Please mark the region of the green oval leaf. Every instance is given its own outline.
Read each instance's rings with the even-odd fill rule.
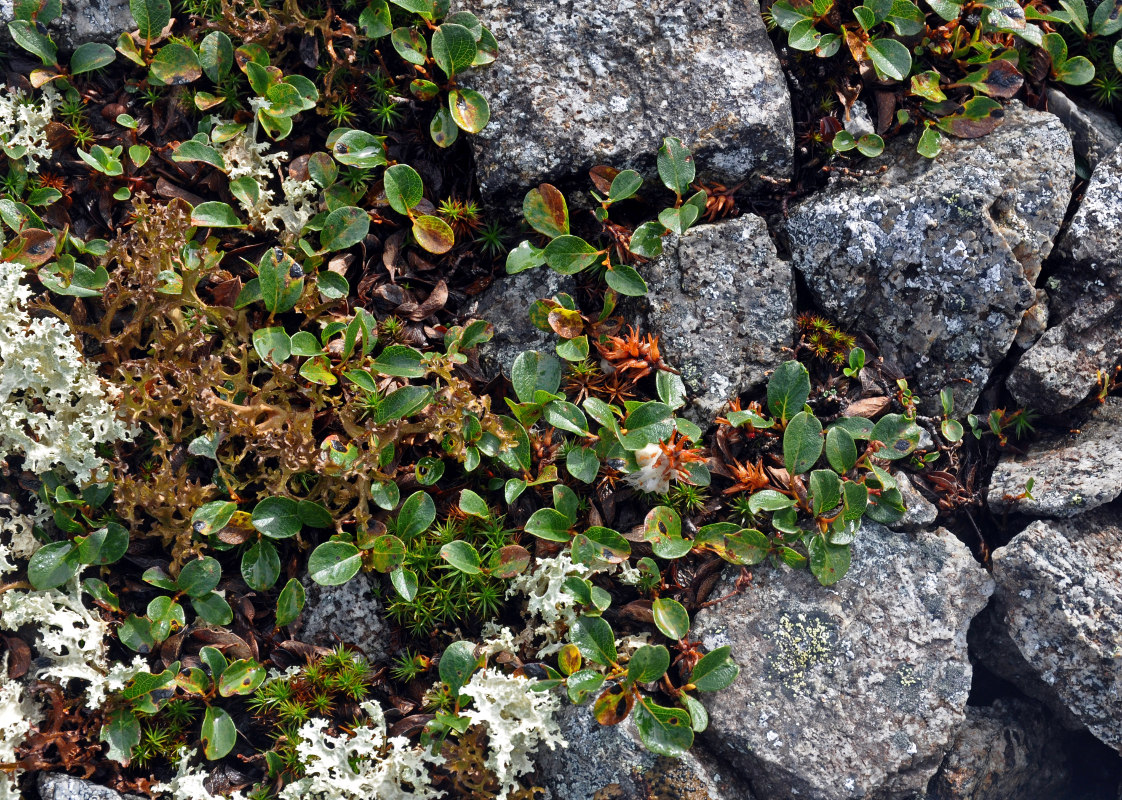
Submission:
[[[68,541],[48,543],[36,550],[31,557],[28,567],[28,579],[34,588],[41,591],[61,586],[77,573],[80,563],[78,550]]]
[[[537,188],[531,190],[524,196],[523,207],[523,214],[528,224],[536,231],[548,237],[553,238],[569,235],[569,218],[567,206],[564,196],[558,189],[550,184],[544,183]]]
[[[77,47],[71,57],[70,66],[71,75],[83,74],[112,64],[116,57],[116,53],[113,48],[106,44],[98,42],[87,42]]]
[[[329,586],[344,584],[357,574],[361,567],[361,553],[356,546],[348,542],[328,541],[317,546],[309,557],[308,566],[309,574],[316,583]]]
[[[265,538],[256,542],[244,552],[241,561],[241,574],[247,585],[256,591],[266,591],[272,588],[280,576],[281,566],[280,558],[275,546]]]
[[[639,647],[631,657],[628,663],[628,681],[634,684],[646,684],[660,680],[666,672],[670,664],[669,652],[664,645],[644,645]]]
[[[243,696],[253,693],[265,679],[266,671],[262,666],[252,659],[239,659],[230,663],[222,673],[218,683],[219,694],[224,697],[239,695]]]
[[[915,421],[901,414],[886,414],[878,420],[874,427],[871,435],[872,439],[883,443],[884,447],[876,451],[876,457],[890,460],[896,460],[907,457],[918,447],[921,431]]]
[[[306,594],[305,589],[298,579],[290,578],[281,592],[277,600],[276,623],[277,627],[283,627],[292,623],[298,618],[305,604]]]
[[[182,567],[176,583],[179,590],[193,598],[199,598],[213,591],[217,586],[221,578],[222,571],[221,566],[217,560],[207,555],[201,558],[189,561]]]
[[[458,540],[444,544],[440,551],[441,557],[457,570],[470,575],[480,574],[482,572],[480,556],[474,547],[466,541]]]
[[[688,613],[684,606],[676,600],[660,597],[653,601],[652,610],[656,627],[669,638],[676,640],[684,639],[689,632],[690,622]]]
[[[805,411],[801,411],[792,418],[784,432],[783,441],[784,466],[791,475],[799,475],[809,470],[814,466],[822,452],[824,444],[822,434],[822,425],[817,418]]]
[[[150,66],[151,74],[161,83],[171,86],[190,84],[202,76],[202,67],[197,54],[192,48],[186,45],[175,43],[170,43],[160,48]]]
[[[296,501],[283,497],[266,497],[255,506],[251,515],[252,526],[266,536],[276,539],[288,538],[297,534],[302,526]]]
[[[360,130],[349,130],[338,137],[332,147],[332,152],[336,160],[344,165],[367,169],[387,164],[384,145],[385,137],[376,136]]]
[[[129,533],[120,523],[110,522],[104,527],[89,534],[80,544],[78,548],[79,558],[82,563],[92,565],[104,565],[116,562],[126,553],[129,543]]]
[[[911,55],[907,47],[898,41],[888,38],[883,38],[870,41],[866,47],[866,54],[880,77],[901,81],[905,79],[911,70],[912,62]]]
[[[190,225],[197,227],[210,227],[245,228],[232,208],[225,202],[209,201],[200,204],[193,209],[190,219]]]
[[[420,535],[430,527],[435,520],[436,516],[435,504],[430,496],[424,491],[418,491],[411,495],[402,506],[398,516],[396,534],[408,542]]]
[[[411,167],[405,164],[397,164],[386,169],[384,175],[384,186],[387,199],[393,209],[400,214],[405,215],[423,199],[423,185],[420,175]]]
[[[643,744],[653,753],[673,758],[681,757],[692,745],[694,736],[689,714],[684,709],[673,709],[662,707],[644,699],[635,706],[633,718]]]
[[[614,633],[607,621],[600,617],[581,616],[575,622],[569,632],[570,640],[578,647],[585,658],[605,666],[611,666],[615,664],[618,658],[615,643]]]
[[[589,266],[595,262],[601,252],[580,237],[569,235],[563,235],[555,238],[543,249],[546,262],[551,268],[562,274],[574,274]]]
[[[772,414],[785,422],[801,410],[809,397],[811,387],[808,370],[799,362],[792,359],[780,365],[773,373],[768,383],[767,392],[768,407]]]
[[[232,718],[226,710],[216,706],[208,706],[205,712],[201,730],[201,737],[205,745],[204,752],[207,759],[214,760],[223,758],[232,750],[236,740],[236,729]]]
[[[490,119],[490,109],[486,98],[478,92],[470,89],[453,89],[448,96],[448,107],[452,117],[458,127],[468,133],[478,133],[486,127]]]
[[[439,68],[450,78],[471,67],[477,53],[476,38],[468,28],[458,24],[445,22],[432,33],[431,48],[433,58]]]
[[[324,221],[324,226],[321,232],[321,249],[331,251],[347,249],[360,242],[368,234],[370,223],[370,216],[366,211],[355,206],[346,206],[332,211]]]
[[[657,166],[660,177],[666,186],[680,196],[687,193],[696,175],[695,163],[690,152],[679,139],[672,137],[666,137],[658,152]]]
[[[426,250],[435,254],[443,254],[452,248],[455,242],[455,237],[452,228],[441,218],[430,215],[422,215],[415,218],[413,222],[412,233],[418,244]]]
[[[157,38],[171,19],[171,7],[170,0],[129,0],[129,6],[131,14],[138,28],[140,37],[147,40],[151,40]]]

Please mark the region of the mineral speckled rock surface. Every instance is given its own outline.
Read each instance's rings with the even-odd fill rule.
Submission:
[[[514,360],[522,351],[537,350],[552,353],[560,340],[554,333],[542,331],[531,323],[528,312],[531,304],[538,299],[550,298],[560,292],[572,295],[576,292],[576,282],[573,276],[562,275],[544,266],[513,275],[500,275],[488,289],[471,302],[466,310],[467,316],[486,320],[494,325],[494,337],[479,348],[479,363],[488,379],[501,372],[509,378]]]
[[[1122,224],[1122,146],[1097,165],[1070,226],[1056,246],[1057,269],[1050,281],[1050,329],[1021,358],[1005,383],[1018,402],[1049,414],[1063,413],[1084,399],[1095,386],[1098,370],[1109,370],[1118,362],[1122,343]]]
[[[808,572],[783,569],[754,569],[752,586],[732,600],[698,613],[693,633],[708,649],[729,644],[742,670],[731,688],[713,697],[704,697],[711,719],[703,741],[748,779],[758,797],[822,800],[899,798],[922,790],[937,769],[963,716],[973,672],[966,651],[967,627],[972,617],[985,606],[994,584],[961,542],[943,529],[910,536],[868,522],[858,534],[850,573],[832,588],[822,588]]]
[[[1010,800],[1014,798],[1039,798],[1060,797],[1059,791],[1073,783],[1068,754],[1061,745],[1065,732],[1057,728],[1045,709],[1024,700],[999,699],[992,706],[967,708],[965,721],[955,734],[952,746],[928,789],[928,800]]]
[[[679,136],[693,151],[701,176],[733,185],[760,173],[777,179],[791,174],[793,154],[793,127],[787,86],[754,0],[716,0],[699,7],[671,0],[638,3],[628,0],[468,0],[457,7],[475,12],[493,31],[504,56],[467,79],[488,98],[493,112],[490,125],[473,139],[480,183],[485,197],[512,192],[520,194],[540,182],[583,173],[598,163],[653,174],[654,156],[664,136]]]
[[[784,227],[796,269],[800,270],[817,305],[843,323],[869,332],[884,353],[914,379],[913,390],[933,399],[944,386],[954,386],[957,410],[965,412],[973,406],[993,368],[1010,348],[1025,311],[1035,303],[1034,284],[1064,217],[1075,173],[1070,136],[1057,117],[1013,102],[1006,106],[1004,125],[981,139],[947,141],[939,157],[930,161],[914,152],[915,142],[902,138],[889,144],[882,162],[889,167],[858,180],[835,178],[826,189],[792,208]]]
[[[306,608],[292,630],[299,639],[327,647],[334,647],[340,642],[359,648],[371,663],[380,663],[387,659],[386,647],[389,629],[382,618],[382,605],[374,595],[374,586],[369,573],[361,572],[345,583],[337,586],[323,586],[307,578],[303,582],[306,592]]]
[[[1115,505],[1070,520],[1034,522],[1005,546],[994,551],[993,573],[997,586],[992,607],[987,613],[991,627],[1011,639],[1036,681],[1018,686],[1054,706],[1061,704],[1095,736],[1114,749],[1122,751],[1122,564],[1117,556],[1122,548],[1122,515]],[[990,648],[991,636],[976,649],[983,663],[991,664],[991,651],[1000,656],[1000,648]],[[992,669],[1015,682],[1019,678],[997,662]]]
[[[130,13],[128,0],[62,0],[60,16],[47,26],[47,31],[63,50],[72,50],[80,44],[92,41],[114,43],[122,31],[133,30],[136,26]],[[13,43],[6,24],[14,19],[15,0],[0,0],[0,43],[9,47],[12,52],[25,52]]]
[[[675,759],[655,755],[644,748],[632,720],[610,727],[599,725],[589,707],[565,704],[558,714],[558,723],[570,746],[550,751],[542,749],[537,762],[542,781],[554,800],[753,800],[753,795],[726,764],[719,764],[699,742],[683,757]]]
[[[1091,170],[1122,144],[1122,128],[1111,113],[1090,105],[1074,101],[1057,88],[1049,87],[1046,92],[1049,111],[1059,117],[1068,129],[1071,136],[1075,154],[1084,159]]]
[[[1078,432],[1046,435],[1031,443],[1023,456],[1004,455],[993,472],[987,496],[988,505],[996,514],[1008,510],[1039,517],[1072,517],[1110,502],[1122,492],[1122,463],[1117,456],[1122,449],[1122,399],[1110,397],[1084,421],[1070,420]],[[1022,497],[1029,479],[1034,482],[1029,497]]]
[[[765,381],[768,373],[789,354],[795,331],[794,309],[795,293],[794,279],[789,263],[778,258],[763,220],[749,213],[734,220],[693,228],[675,242],[667,242],[665,255],[641,267],[650,292],[637,303],[650,332],[660,336],[660,349],[667,362],[679,370],[694,403],[695,417],[708,423],[728,400]]]
[[[143,796],[134,794],[127,794],[123,795],[109,788],[72,776],[60,773],[45,773],[38,776],[37,786],[41,800],[143,800]]]

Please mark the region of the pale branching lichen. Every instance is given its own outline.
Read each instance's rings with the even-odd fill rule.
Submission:
[[[96,452],[96,445],[130,439],[133,432],[117,417],[112,402],[119,391],[103,383],[92,366],[84,360],[67,325],[54,318],[33,319],[22,307],[31,292],[20,283],[23,268],[14,262],[0,263],[0,400],[5,412],[0,418],[0,456],[18,453],[24,455],[24,469],[38,474],[59,466],[71,473],[80,485],[98,479],[105,465]]]
[[[0,763],[13,763],[16,759],[15,748],[24,741],[31,729],[41,718],[41,713],[38,707],[27,695],[23,686],[18,682],[6,679],[7,671],[7,653],[0,660]],[[15,774],[0,773],[0,800],[15,800],[21,796],[15,781]]]
[[[26,95],[20,88],[0,92],[0,148],[10,158],[23,161],[28,173],[38,172],[40,160],[50,159],[53,152],[47,140],[46,127],[51,120],[58,100],[58,92],[48,83],[42,88],[41,100],[37,101]]]
[[[555,557],[538,559],[533,570],[524,572],[511,580],[506,596],[510,597],[519,594],[526,596],[528,616],[542,620],[542,624],[533,629],[533,635],[544,639],[547,645],[537,652],[539,659],[548,655],[560,648],[560,636],[572,626],[578,616],[578,603],[575,597],[562,588],[566,578],[572,576],[584,577],[593,571],[590,567],[573,562],[568,552],[562,552]]]
[[[444,795],[431,786],[431,766],[442,763],[443,759],[426,748],[416,747],[405,737],[387,737],[385,717],[377,703],[366,701],[360,705],[368,717],[367,724],[357,726],[352,736],[334,736],[326,732],[327,721],[323,719],[310,720],[301,727],[297,751],[306,775],[285,787],[280,794],[281,800],[369,800],[428,800]]]
[[[488,734],[488,754],[486,765],[497,777],[502,787],[496,800],[505,800],[517,787],[517,778],[534,770],[530,755],[544,744],[553,749],[567,744],[554,717],[560,706],[559,697],[555,693],[531,691],[532,681],[528,678],[504,674],[496,669],[484,669],[476,672],[460,693],[473,699],[472,705],[461,713],[473,722],[485,726]]]
[[[276,231],[280,222],[289,236],[296,237],[317,211],[319,188],[313,181],[300,181],[290,177],[283,177],[280,183],[285,203],[274,205],[275,193],[268,185],[280,170],[280,164],[287,161],[289,155],[284,151],[268,152],[270,143],[257,141],[258,122],[255,116],[245,130],[222,143],[220,151],[227,168],[226,172],[231,182],[247,177],[256,182],[258,191],[254,202],[248,203],[242,196],[238,197],[239,203],[248,215],[250,224],[255,228]],[[250,101],[256,111],[261,102],[261,98],[255,98]],[[220,120],[218,124],[233,124]]]
[[[93,610],[86,608],[82,601],[79,579],[76,575],[65,588],[65,592],[55,589],[40,591],[9,590],[0,595],[0,629],[15,630],[24,625],[35,625],[37,632],[35,646],[40,658],[32,678],[54,680],[66,688],[72,680],[86,681],[86,706],[91,709],[100,708],[108,693],[123,688],[126,682],[146,667],[142,659],[137,656],[132,664],[117,663],[110,667],[105,656],[108,627]]]
[[[167,783],[160,783],[152,786],[153,793],[158,797],[170,796],[174,800],[245,800],[245,794],[236,791],[230,795],[216,795],[207,790],[205,783],[210,771],[193,768],[192,763],[196,752],[185,748],[179,752],[176,775]]]

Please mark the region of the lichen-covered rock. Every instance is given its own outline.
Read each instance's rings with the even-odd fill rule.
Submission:
[[[60,17],[47,25],[47,31],[62,50],[69,51],[81,44],[93,41],[114,43],[122,32],[136,29],[130,12],[128,0],[62,0]],[[14,18],[15,0],[0,0],[0,42],[17,52],[25,52],[12,42],[7,26]]]
[[[502,52],[499,60],[470,76],[470,84],[488,97],[492,109],[491,124],[473,139],[481,188],[487,199],[505,193],[521,194],[542,181],[580,174],[599,163],[652,174],[655,154],[664,136],[677,136],[692,149],[701,175],[731,186],[761,173],[774,178],[788,176],[793,166],[793,126],[786,82],[764,27],[756,0],[716,0],[700,7],[669,0],[636,3],[625,0],[462,0],[457,7],[472,11],[494,32]]]
[[[557,715],[562,734],[570,745],[563,750],[541,751],[537,759],[538,776],[554,800],[752,800],[753,795],[726,764],[719,764],[699,742],[683,757],[676,759],[656,755],[645,749],[631,718],[619,726],[605,727],[596,722],[589,706],[574,706],[566,703]]]
[[[514,360],[524,351],[537,350],[552,353],[560,339],[555,333],[543,331],[533,325],[529,317],[529,306],[538,299],[548,299],[559,293],[575,294],[576,282],[573,276],[563,275],[542,266],[513,275],[500,275],[489,288],[471,302],[465,310],[465,316],[486,320],[494,325],[494,337],[479,348],[479,363],[488,379],[500,373],[510,376]]]
[[[1085,160],[1088,168],[1093,171],[1100,162],[1122,144],[1122,128],[1112,114],[1092,106],[1079,104],[1055,87],[1048,87],[1046,91],[1048,110],[1060,118],[1071,135],[1075,155]]]
[[[780,568],[755,569],[751,587],[731,600],[698,614],[693,633],[708,648],[729,644],[741,669],[739,679],[728,690],[704,699],[711,717],[704,737],[715,753],[747,778],[756,794],[773,799],[825,800],[902,798],[921,791],[936,771],[965,712],[972,671],[965,648],[969,620],[984,607],[994,584],[960,541],[944,529],[910,536],[868,522],[857,537],[851,571],[834,587],[822,588],[810,573]]]
[[[987,496],[988,505],[996,514],[1009,510],[1037,517],[1071,517],[1110,502],[1122,492],[1122,466],[1118,454],[1122,448],[1122,399],[1110,397],[1093,414],[1070,433],[1047,435],[1032,443],[1023,456],[1004,455],[993,472]],[[1030,497],[1023,497],[1028,479],[1034,480]]]
[[[62,773],[40,773],[37,780],[37,786],[41,800],[142,800],[141,796],[133,794],[122,795],[113,790],[79,778]]]
[[[361,572],[346,583],[336,586],[323,586],[306,577],[303,582],[306,593],[306,605],[293,630],[299,639],[329,648],[341,643],[357,647],[371,663],[379,663],[387,660],[389,628],[383,620],[381,602],[375,597],[373,581],[368,573]]]
[[[1004,124],[985,138],[947,141],[939,157],[930,161],[914,152],[915,142],[903,138],[890,144],[882,160],[888,167],[856,182],[836,177],[827,189],[792,208],[785,226],[794,265],[803,275],[817,305],[847,326],[868,331],[883,352],[914,379],[911,387],[922,397],[935,398],[945,385],[954,387],[956,409],[970,411],[995,365],[1008,352],[1026,310],[1035,302],[1034,282],[1064,218],[1075,173],[1071,140],[1057,117],[1013,103],[1006,105]]]
[[[993,555],[993,574],[997,585],[991,610],[987,611],[988,626],[1013,642],[1034,681],[1022,681],[1019,672],[1010,673],[993,655],[1001,656],[1001,647],[990,647],[991,636],[975,650],[981,660],[995,672],[1053,707],[1062,706],[1100,740],[1122,753],[1122,564],[1117,556],[1122,546],[1122,516],[1113,505],[1070,520],[1034,522]]]
[[[790,264],[778,258],[764,221],[751,213],[734,220],[693,228],[675,242],[667,242],[664,255],[641,268],[650,290],[639,303],[648,331],[659,336],[660,348],[665,360],[680,371],[699,420],[708,423],[726,401],[766,380],[767,373],[780,363],[793,344],[795,287]]]
[[[1051,328],[1020,359],[1007,380],[1007,386],[1018,402],[1053,415],[1074,407],[1095,387],[1098,371],[1112,369],[1122,350],[1122,219],[1122,145],[1097,165],[1078,209],[1063,237],[1057,242],[1056,257],[1060,267],[1049,281]]]
[[[999,699],[991,706],[966,708],[966,720],[954,736],[953,744],[937,774],[928,787],[928,800],[1010,800],[1014,798],[1061,797],[1060,790],[1075,784],[1065,749],[1059,746],[1063,735],[1043,709],[1026,701],[1013,699]]]

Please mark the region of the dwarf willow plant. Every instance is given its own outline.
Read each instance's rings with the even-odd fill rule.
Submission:
[[[766,20],[786,32],[789,47],[827,59],[837,57],[850,61],[866,84],[898,85],[907,106],[896,111],[894,128],[913,123],[923,127],[916,151],[929,158],[939,154],[943,134],[961,138],[976,138],[992,131],[1004,118],[999,100],[1013,97],[1023,86],[1026,74],[1032,73],[1035,51],[1042,50],[1050,63],[1048,79],[1074,86],[1087,85],[1096,75],[1096,66],[1084,55],[1069,55],[1068,39],[1090,48],[1095,39],[1108,40],[1122,30],[1122,6],[1111,0],[1100,3],[1091,16],[1083,0],[1060,0],[1061,11],[1017,0],[923,0],[924,8],[912,0],[864,0],[860,3],[831,0],[777,0],[766,10]],[[869,157],[880,154],[884,141],[875,133],[857,139],[841,130],[831,140],[838,153],[855,148]],[[1122,41],[1108,41],[1114,68],[1122,70]]]
[[[604,267],[607,285],[623,295],[640,296],[646,293],[647,285],[635,268],[620,260],[619,248],[611,247],[597,248],[582,238],[570,233],[569,211],[563,194],[554,186],[544,183],[524,196],[523,215],[530,227],[551,241],[541,248],[526,239],[507,254],[506,269],[510,275],[545,264],[560,274],[575,274],[598,263]],[[699,219],[706,209],[706,191],[689,192],[696,175],[696,168],[691,154],[678,138],[664,138],[657,159],[658,172],[665,186],[675,194],[675,204],[658,213],[658,219],[645,222],[636,228],[626,243],[626,254],[643,258],[654,258],[662,254],[662,238],[670,233],[681,235]],[[595,213],[600,224],[608,221],[610,206],[634,197],[644,183],[642,177],[632,169],[613,174],[606,197],[591,192],[599,206]]]

